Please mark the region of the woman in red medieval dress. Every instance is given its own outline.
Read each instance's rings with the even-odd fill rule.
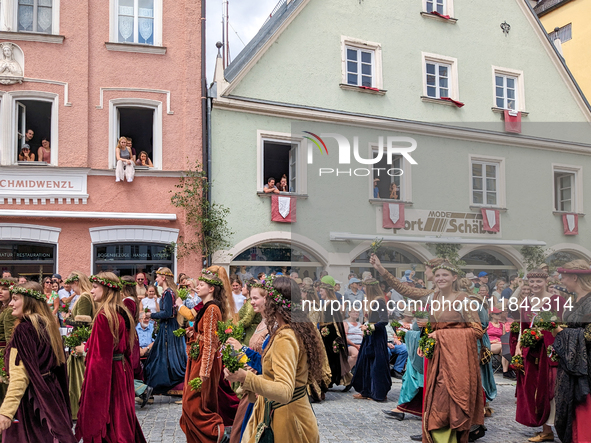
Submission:
[[[93,283],[92,295],[98,306],[90,338],[86,346],[86,369],[84,383],[82,389],[76,434],[76,439],[82,439],[84,443],[120,442],[139,443],[146,442],[135,413],[135,403],[133,374],[131,362],[131,354],[136,335],[131,333],[134,321],[132,316],[124,306],[121,299],[121,284],[115,273],[103,272],[89,278]]]

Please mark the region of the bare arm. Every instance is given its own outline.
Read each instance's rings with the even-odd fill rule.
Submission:
[[[116,160],[118,161],[123,160],[120,155],[120,148],[117,147],[116,150]]]

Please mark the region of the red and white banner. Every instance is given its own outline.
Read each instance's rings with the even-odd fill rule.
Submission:
[[[562,219],[563,217],[563,223],[564,235],[578,235],[578,214],[563,214]]]
[[[521,133],[521,112],[514,111],[510,110],[504,110],[504,114],[505,130],[506,132],[517,133]]]
[[[493,209],[481,208],[481,211],[483,219],[483,230],[489,232],[500,232],[500,214],[499,210]]]
[[[388,203],[383,203],[383,228],[388,229],[403,229],[405,226],[405,209],[404,204]]]
[[[294,197],[283,196],[277,195],[271,195],[272,203],[272,221],[278,222],[295,223],[296,221],[296,205],[297,199]]]

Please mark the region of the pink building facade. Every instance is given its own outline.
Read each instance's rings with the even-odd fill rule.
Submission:
[[[174,271],[195,272],[200,266],[201,257],[177,258],[168,246],[180,237],[191,237],[194,233],[185,231],[183,212],[171,205],[171,196],[187,163],[201,162],[203,141],[202,104],[202,5],[200,0],[88,0],[0,0],[0,193],[0,268],[34,279],[57,272],[63,276],[73,270],[95,273],[104,270],[117,270],[121,276],[168,265]],[[137,157],[144,150],[154,167],[136,166],[134,180],[116,182],[116,147],[119,136],[131,137]],[[27,161],[25,153],[35,153],[35,161]],[[50,149],[38,151],[46,138]]]

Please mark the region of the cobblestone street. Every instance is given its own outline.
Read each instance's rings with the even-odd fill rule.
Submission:
[[[313,405],[320,427],[321,443],[337,442],[341,443],[410,442],[409,435],[420,433],[420,419],[409,416],[402,422],[385,418],[382,409],[390,409],[395,406],[401,385],[396,379],[393,387],[388,396],[388,402],[380,403],[364,400],[356,400],[352,398],[353,391],[345,394],[336,389],[329,392],[324,403]],[[478,442],[487,443],[508,442],[513,443],[524,442],[538,430],[525,427],[515,422],[515,383],[510,383],[497,376],[498,397],[491,405],[495,412],[493,416],[486,419],[487,435]],[[186,442],[185,436],[179,426],[179,419],[181,412],[181,405],[175,404],[176,397],[156,396],[154,404],[147,406],[142,410],[136,405],[137,415],[149,443],[175,443]]]

